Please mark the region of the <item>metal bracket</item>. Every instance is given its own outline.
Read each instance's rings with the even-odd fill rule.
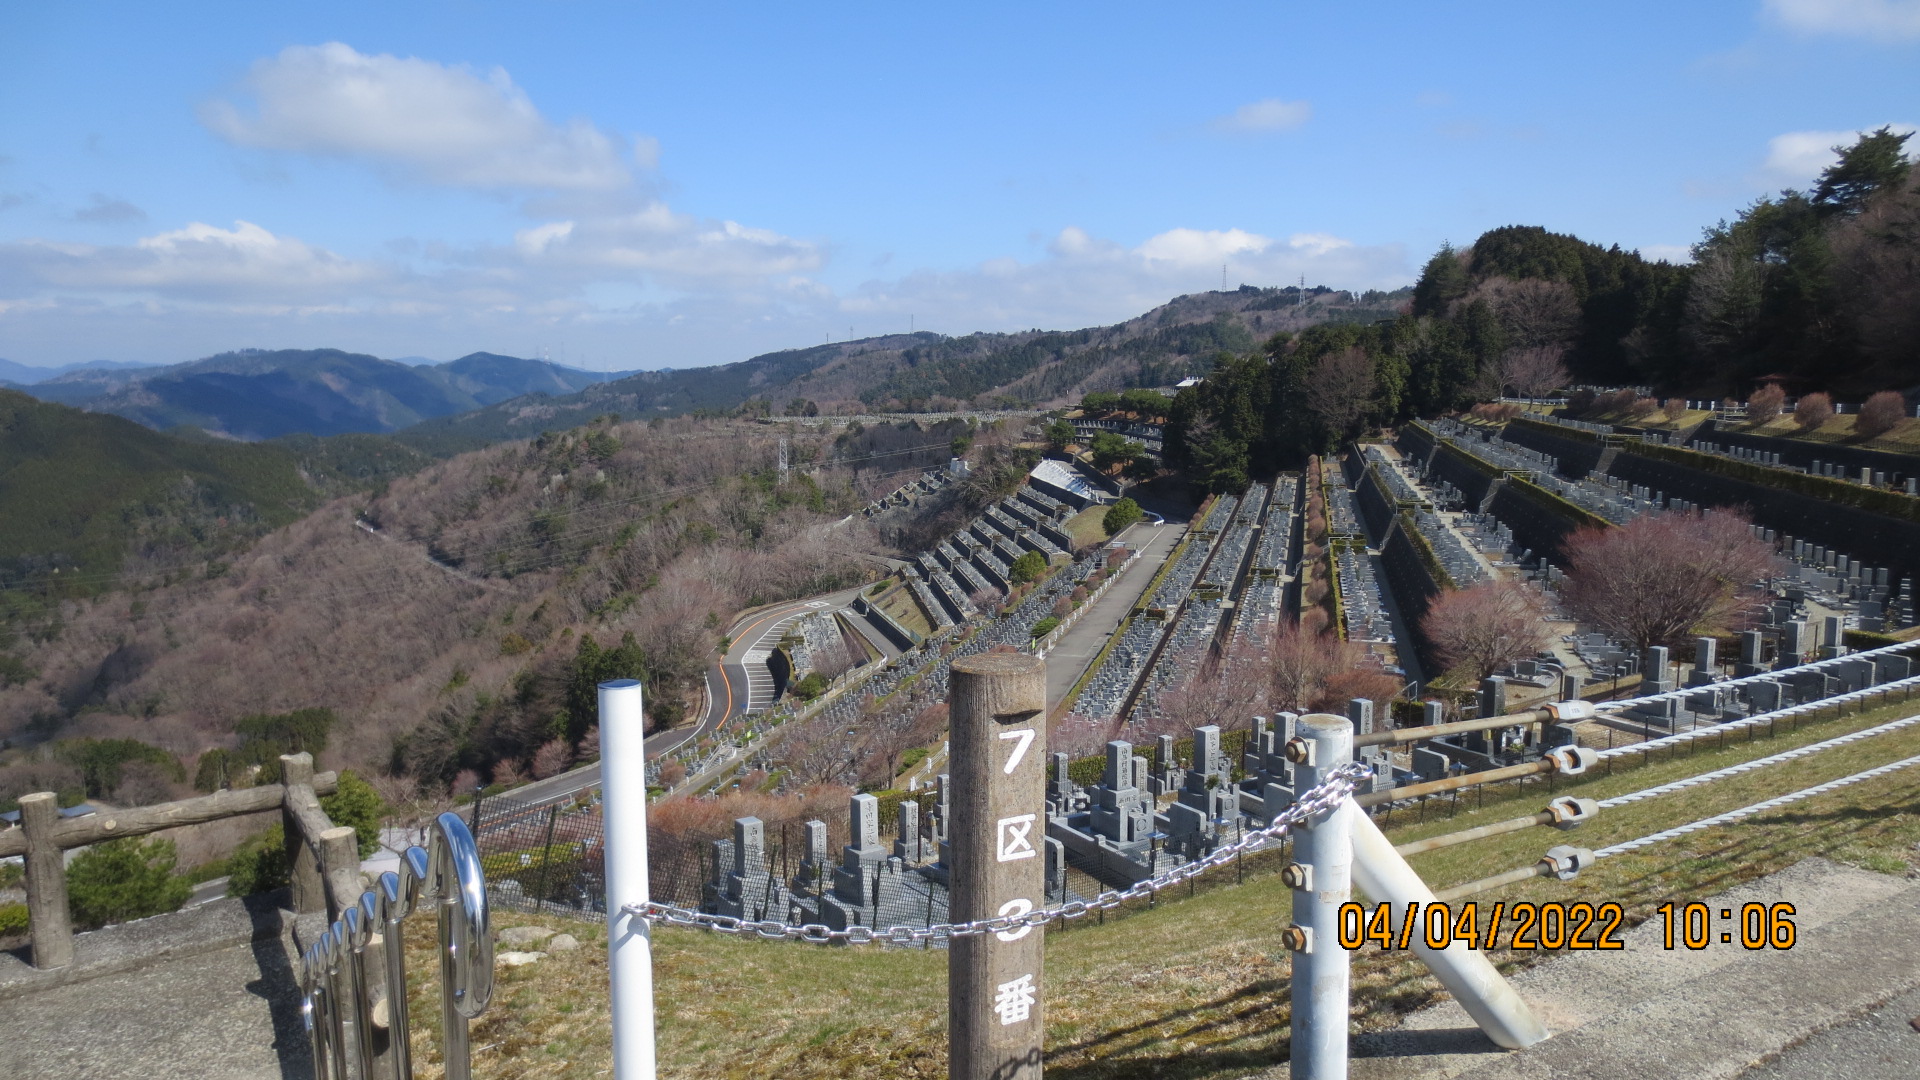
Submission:
[[[1555,763],[1555,771],[1564,775],[1578,775],[1599,762],[1597,752],[1590,748],[1582,746],[1562,746],[1547,752],[1545,758]]]
[[[1553,816],[1553,826],[1565,830],[1574,828],[1592,819],[1598,813],[1599,805],[1596,800],[1563,796],[1551,801],[1545,810]]]
[[[1549,849],[1541,863],[1549,867],[1548,874],[1562,881],[1571,880],[1583,870],[1592,865],[1597,858],[1591,850],[1564,845]]]

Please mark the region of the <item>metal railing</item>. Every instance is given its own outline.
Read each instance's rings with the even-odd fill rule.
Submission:
[[[479,853],[467,824],[451,812],[435,818],[427,848],[411,847],[401,856],[399,872],[386,872],[343,911],[301,957],[302,1020],[311,1040],[315,1080],[368,1080],[387,1075],[403,1080],[412,1077],[404,931],[408,918],[431,909],[437,918],[443,1061],[447,1080],[470,1080],[469,1022],[489,1008],[494,984],[494,950],[487,897]]]

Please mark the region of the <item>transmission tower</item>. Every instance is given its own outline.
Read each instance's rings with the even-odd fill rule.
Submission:
[[[780,484],[784,485],[788,482],[790,474],[790,446],[789,439],[783,436],[778,441],[778,447],[777,466]]]

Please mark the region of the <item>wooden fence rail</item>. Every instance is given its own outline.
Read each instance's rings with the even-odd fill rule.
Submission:
[[[45,970],[73,963],[74,943],[65,872],[65,851],[116,838],[281,809],[296,913],[325,912],[336,918],[342,905],[353,903],[362,890],[354,829],[332,825],[317,799],[339,787],[335,772],[315,774],[310,753],[281,756],[283,783],[229,791],[147,807],[108,811],[73,819],[61,819],[54,792],[38,792],[20,797],[21,826],[0,830],[0,858],[25,855],[32,965]]]

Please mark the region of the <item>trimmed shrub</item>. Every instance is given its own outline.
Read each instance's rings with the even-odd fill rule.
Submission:
[[[1892,431],[1907,415],[1906,398],[1894,391],[1881,391],[1871,396],[1862,406],[1855,424],[1855,432],[1869,438]]]
[[[1784,405],[1785,395],[1784,390],[1777,384],[1769,384],[1756,390],[1747,400],[1749,422],[1756,426],[1765,424],[1778,418]]]
[[[173,874],[178,856],[172,840],[127,837],[98,844],[78,855],[66,869],[70,906],[75,922],[94,927],[178,910],[192,892],[192,886],[186,878]]]
[[[1818,428],[1834,415],[1830,396],[1824,393],[1814,392],[1805,395],[1799,399],[1794,410],[1793,417],[1795,423],[1802,431],[1810,431]]]

